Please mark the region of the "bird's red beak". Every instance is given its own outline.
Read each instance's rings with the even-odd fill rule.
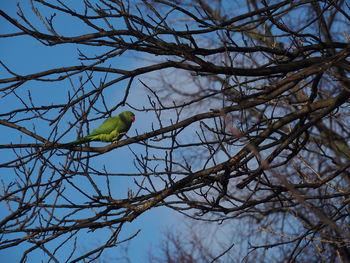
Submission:
[[[134,123],[135,119],[135,116],[132,116],[132,120]]]

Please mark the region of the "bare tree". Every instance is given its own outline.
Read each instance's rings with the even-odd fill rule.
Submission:
[[[348,104],[350,95],[349,65],[349,5],[345,0],[226,1],[187,0],[122,1],[116,0],[81,0],[79,8],[70,1],[32,0],[28,11],[18,5],[18,17],[12,17],[0,10],[1,17],[17,28],[15,33],[2,32],[1,39],[30,36],[45,46],[77,45],[80,63],[23,75],[2,61],[1,65],[7,76],[0,79],[2,105],[15,97],[17,102],[0,109],[1,128],[11,128],[14,135],[2,141],[1,150],[5,155],[0,167],[10,175],[2,181],[1,202],[8,207],[1,221],[1,250],[24,243],[31,245],[23,254],[23,263],[35,249],[44,251],[48,260],[73,262],[94,260],[126,240],[119,237],[125,222],[131,222],[149,209],[165,206],[185,214],[193,219],[214,222],[234,222],[234,227],[241,231],[232,231],[247,250],[246,262],[258,259],[292,262],[303,260],[309,262],[331,261],[349,262],[349,170],[350,164]],[[125,105],[154,122],[148,128],[137,135],[106,146],[63,144],[64,139],[81,136],[89,131],[89,122],[105,118]],[[120,148],[128,148],[134,157],[134,169],[126,173],[100,165],[106,157]],[[36,84],[42,82],[53,88],[62,87],[61,97],[39,104],[33,95]],[[87,236],[98,236],[101,232],[110,234],[101,244],[83,253],[75,248]],[[123,96],[111,106],[106,103],[106,98],[117,84],[124,86]],[[66,19],[80,26],[81,32],[73,35],[57,24],[56,19]],[[133,104],[129,94],[136,89],[145,89],[148,93],[140,107]],[[112,188],[126,177],[134,184],[121,193]],[[139,59],[140,65],[133,67],[122,62],[132,57]],[[72,192],[80,196],[72,201]]]

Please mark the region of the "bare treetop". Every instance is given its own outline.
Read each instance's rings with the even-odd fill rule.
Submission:
[[[138,232],[122,239],[125,224],[139,218],[147,211],[159,207],[166,207],[188,216],[195,223],[200,220],[215,224],[224,222],[232,224],[231,243],[221,249],[219,245],[198,257],[182,257],[188,248],[182,238],[170,234],[167,239],[182,253],[172,258],[170,246],[163,249],[164,255],[159,262],[252,262],[274,260],[277,252],[279,262],[349,262],[349,183],[350,149],[348,145],[350,81],[349,4],[344,0],[232,1],[217,0],[165,1],[121,1],[117,0],[51,1],[20,1],[16,15],[0,9],[0,16],[7,27],[1,28],[0,41],[24,41],[21,49],[28,53],[32,52],[25,43],[29,39],[52,51],[52,57],[37,53],[38,62],[57,58],[56,63],[23,62],[25,74],[0,55],[0,99],[0,127],[5,135],[1,140],[1,199],[2,207],[0,248],[5,249],[24,244],[21,262],[29,261],[36,250],[44,251],[46,261],[72,262],[101,260],[122,243],[133,239]],[[136,114],[135,124],[112,143],[87,143],[79,145],[65,143],[88,135],[106,119],[130,109]],[[83,252],[77,248],[86,238],[97,238],[98,245]],[[238,242],[241,246],[239,257],[231,256]],[[192,247],[193,251],[203,251],[199,245]]]

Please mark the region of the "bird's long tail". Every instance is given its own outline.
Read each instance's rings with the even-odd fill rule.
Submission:
[[[80,138],[79,138],[76,140],[66,143],[63,144],[65,145],[76,145],[84,143],[91,141],[91,137],[90,139],[87,135],[86,137]]]

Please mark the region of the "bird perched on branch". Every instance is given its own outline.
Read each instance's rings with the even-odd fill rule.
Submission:
[[[135,120],[135,116],[133,112],[129,111],[125,111],[116,116],[106,119],[100,126],[95,129],[88,135],[84,137],[71,142],[67,143],[68,145],[79,144],[92,141],[114,142],[119,140],[130,128],[132,124]]]

